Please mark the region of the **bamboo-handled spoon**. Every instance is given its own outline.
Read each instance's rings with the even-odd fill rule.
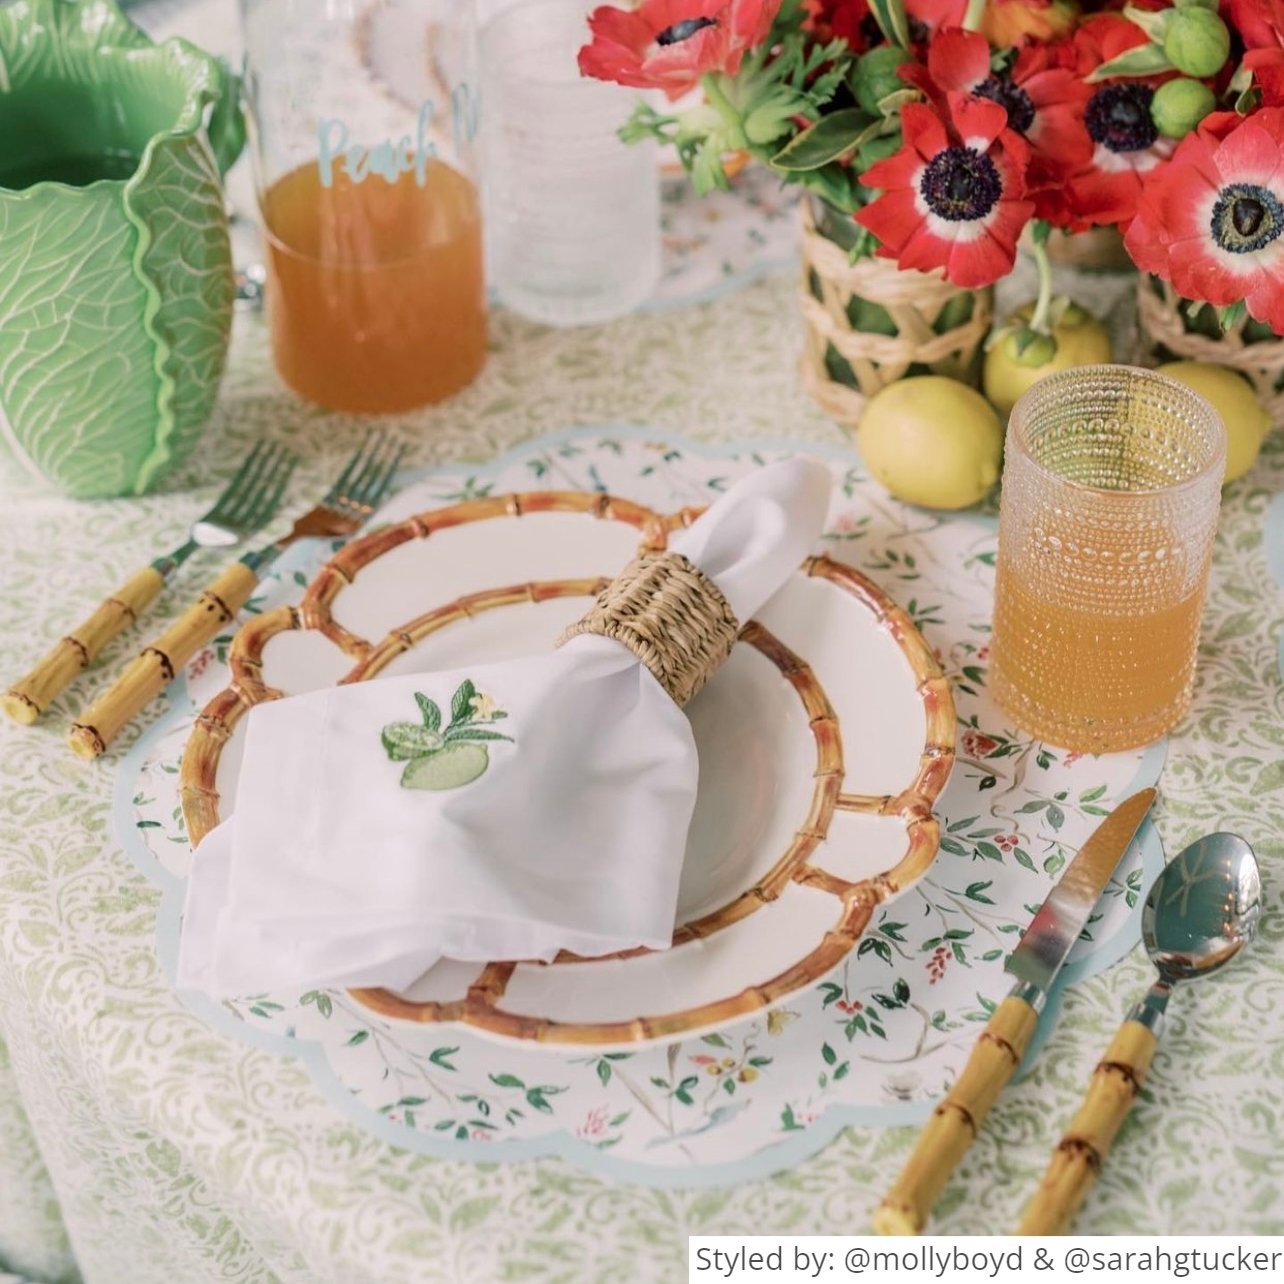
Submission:
[[[1162,1029],[1169,996],[1177,982],[1205,977],[1228,963],[1255,936],[1261,909],[1261,876],[1251,845],[1233,833],[1213,833],[1186,847],[1153,883],[1143,907],[1142,930],[1144,945],[1159,974],[1147,995],[1132,1009],[1093,1075],[1088,1094],[1055,1151],[1041,1185],[1026,1209],[1017,1232],[1024,1235],[1062,1234],[1067,1230],[1092,1184],[1146,1076]]]
[[[1087,839],[1045,899],[1003,969],[1016,979],[1012,991],[996,1008],[953,1086],[920,1132],[916,1145],[872,1218],[873,1229],[880,1235],[920,1234],[936,1200],[977,1135],[987,1115],[1024,1056],[1054,982],[1128,846],[1136,834],[1156,796],[1156,789],[1147,787],[1118,804]]]

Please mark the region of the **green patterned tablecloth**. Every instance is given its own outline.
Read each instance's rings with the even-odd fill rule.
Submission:
[[[51,1281],[83,1276],[94,1284],[200,1284],[215,1280],[307,1282],[678,1280],[689,1233],[856,1232],[913,1138],[908,1130],[848,1132],[817,1157],[781,1177],[728,1190],[683,1193],[618,1186],[553,1160],[483,1167],[401,1154],[338,1118],[294,1062],[214,1036],[177,1001],[154,959],[155,893],[117,847],[108,825],[115,764],[150,722],[141,718],[106,762],[87,767],[63,747],[67,715],[102,688],[135,639],[128,639],[35,729],[0,728],[0,1267]],[[1157,821],[1170,852],[1210,827],[1232,826],[1258,845],[1269,899],[1261,940],[1240,965],[1179,999],[1153,1078],[1079,1224],[1085,1232],[1284,1232],[1284,1040],[1279,863],[1284,851],[1284,713],[1277,654],[1282,609],[1263,551],[1263,513],[1284,480],[1284,438],[1275,437],[1253,474],[1229,488],[1217,551],[1195,713],[1172,741]],[[446,407],[393,421],[413,465],[486,456],[553,427],[615,421],[721,440],[761,437],[838,442],[839,434],[800,393],[791,361],[799,343],[792,281],[776,277],[708,307],[639,315],[598,330],[557,332],[498,316],[491,362],[478,383]],[[240,317],[223,402],[203,448],[166,495],[87,506],[33,493],[7,468],[0,493],[4,593],[0,608],[0,673],[20,672],[78,611],[184,532],[252,440],[264,435],[291,444],[304,458],[289,500],[313,496],[360,438],[360,424],[307,409],[283,391],[271,371],[261,318]],[[1062,1020],[1032,1074],[1006,1094],[943,1203],[937,1229],[951,1233],[1010,1228],[1116,1021],[1146,979],[1137,956],[1070,993]],[[173,615],[180,602],[168,595],[155,619]]]

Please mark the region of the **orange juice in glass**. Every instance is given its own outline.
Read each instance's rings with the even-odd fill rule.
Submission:
[[[1225,464],[1226,430],[1212,407],[1186,386],[1150,370],[1091,365],[1044,378],[1019,400],[1009,421],[1003,475],[990,684],[997,701],[1021,729],[1057,747],[1084,752],[1107,752],[1144,746],[1169,732],[1189,708]]]
[[[241,0],[246,39],[246,90],[267,256],[269,314],[275,362],[284,381],[304,398],[334,410],[362,413],[404,411],[442,400],[470,383],[485,362],[487,335],[480,205],[473,175],[477,111],[472,5],[450,0],[386,0],[374,7],[360,0]],[[422,49],[422,64],[398,55],[413,44]]]

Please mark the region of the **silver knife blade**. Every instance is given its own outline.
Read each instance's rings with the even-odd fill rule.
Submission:
[[[1158,791],[1149,787],[1123,801],[1107,816],[1085,842],[1045,900],[1004,966],[1006,972],[1046,993],[1080,935],[1116,867],[1148,813]]]

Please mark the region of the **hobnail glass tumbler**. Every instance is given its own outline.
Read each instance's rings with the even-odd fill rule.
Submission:
[[[1171,730],[1189,708],[1226,456],[1226,429],[1211,405],[1179,382],[1151,371],[1116,365],[1075,368],[1043,379],[1018,401],[1009,420],[1002,490],[990,683],[995,698],[1022,730],[1054,746],[1081,752],[1117,751],[1149,744]]]

